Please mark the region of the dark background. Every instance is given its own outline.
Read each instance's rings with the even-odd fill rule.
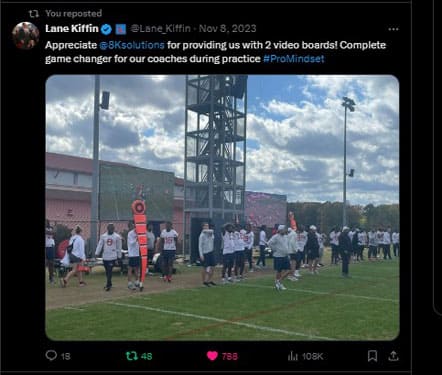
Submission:
[[[94,3],[94,8],[103,8],[103,21],[133,23],[254,23],[258,25],[258,34],[237,34],[237,38],[269,40],[336,40],[385,40],[391,47],[388,52],[370,51],[333,52],[326,65],[257,64],[248,66],[220,65],[132,65],[125,70],[123,66],[85,64],[81,66],[44,65],[41,55],[47,37],[41,32],[39,46],[30,51],[17,50],[11,40],[11,30],[18,22],[30,20],[26,11],[35,7],[24,4],[2,3],[1,27],[2,63],[1,164],[1,365],[2,371],[80,371],[175,370],[204,371],[213,370],[284,371],[316,370],[320,371],[391,370],[397,371],[420,370],[428,363],[437,363],[441,318],[433,310],[432,268],[430,256],[432,247],[431,212],[432,161],[431,112],[431,16],[431,4],[420,8],[407,2],[375,3],[316,3],[195,4],[104,4]],[[45,207],[45,81],[51,74],[122,74],[227,73],[253,74],[394,74],[400,82],[400,193],[401,215],[401,330],[397,340],[382,342],[196,342],[52,342],[45,337],[44,316],[44,260],[41,245]],[[290,364],[286,360],[287,352],[302,351],[325,352],[328,361]],[[209,349],[240,353],[240,361],[209,363],[204,355]],[[126,350],[153,351],[154,361],[127,363],[123,355]],[[73,360],[66,362],[57,360],[50,363],[43,357],[47,349],[71,353]],[[39,9],[90,8],[92,4],[84,3],[79,6],[72,4],[38,4]],[[367,363],[367,349],[378,349],[383,359],[376,365]],[[395,363],[384,360],[393,349],[399,353],[400,361]],[[189,39],[189,34],[179,34],[173,39]],[[390,26],[400,26],[400,32],[387,31]],[[43,29],[44,17],[34,23]],[[437,286],[442,282],[435,267]],[[208,40],[201,34],[191,39]],[[441,309],[442,302],[435,300],[435,306]],[[87,34],[86,40],[93,40],[93,34]],[[429,342],[432,337],[436,337],[436,345]],[[59,33],[50,40],[63,37]],[[435,263],[440,256],[437,250]]]

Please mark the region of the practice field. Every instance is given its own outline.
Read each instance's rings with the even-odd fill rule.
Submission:
[[[114,274],[114,289],[110,292],[103,292],[104,275],[97,271],[86,277],[87,287],[79,288],[75,279],[64,289],[54,286],[47,286],[46,334],[53,340],[390,340],[395,338],[399,331],[399,262],[395,260],[350,264],[351,279],[341,278],[341,266],[329,266],[319,269],[319,275],[310,275],[306,269],[301,269],[302,277],[299,282],[283,281],[288,290],[278,292],[274,287],[274,272],[270,269],[249,274],[246,280],[237,283],[207,288],[201,284],[200,268],[182,266],[171,284],[166,284],[157,276],[146,277],[146,288],[142,293],[129,291],[126,287],[126,277]],[[221,271],[217,268],[215,282],[219,283]]]

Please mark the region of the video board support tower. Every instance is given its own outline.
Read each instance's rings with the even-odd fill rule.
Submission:
[[[184,202],[184,237],[183,252],[189,251],[193,246],[190,233],[193,219],[209,219],[215,226],[220,223],[242,221],[244,217],[244,204],[246,153],[247,75],[193,75],[186,77],[185,149]]]

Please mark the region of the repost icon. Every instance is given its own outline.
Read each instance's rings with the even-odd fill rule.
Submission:
[[[39,14],[38,10],[29,10],[28,13],[29,13],[29,17],[32,18],[39,18]]]

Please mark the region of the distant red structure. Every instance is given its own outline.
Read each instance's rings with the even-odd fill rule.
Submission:
[[[288,214],[288,217],[291,229],[295,231],[297,230],[297,225],[296,221],[294,217],[294,214],[291,210]]]
[[[148,260],[147,235],[147,230],[146,223],[147,225],[146,208],[145,203],[142,199],[137,199],[133,201],[131,206],[134,220],[135,228],[137,235],[139,245],[141,260],[140,290],[141,292],[143,289],[143,284],[148,264]]]

